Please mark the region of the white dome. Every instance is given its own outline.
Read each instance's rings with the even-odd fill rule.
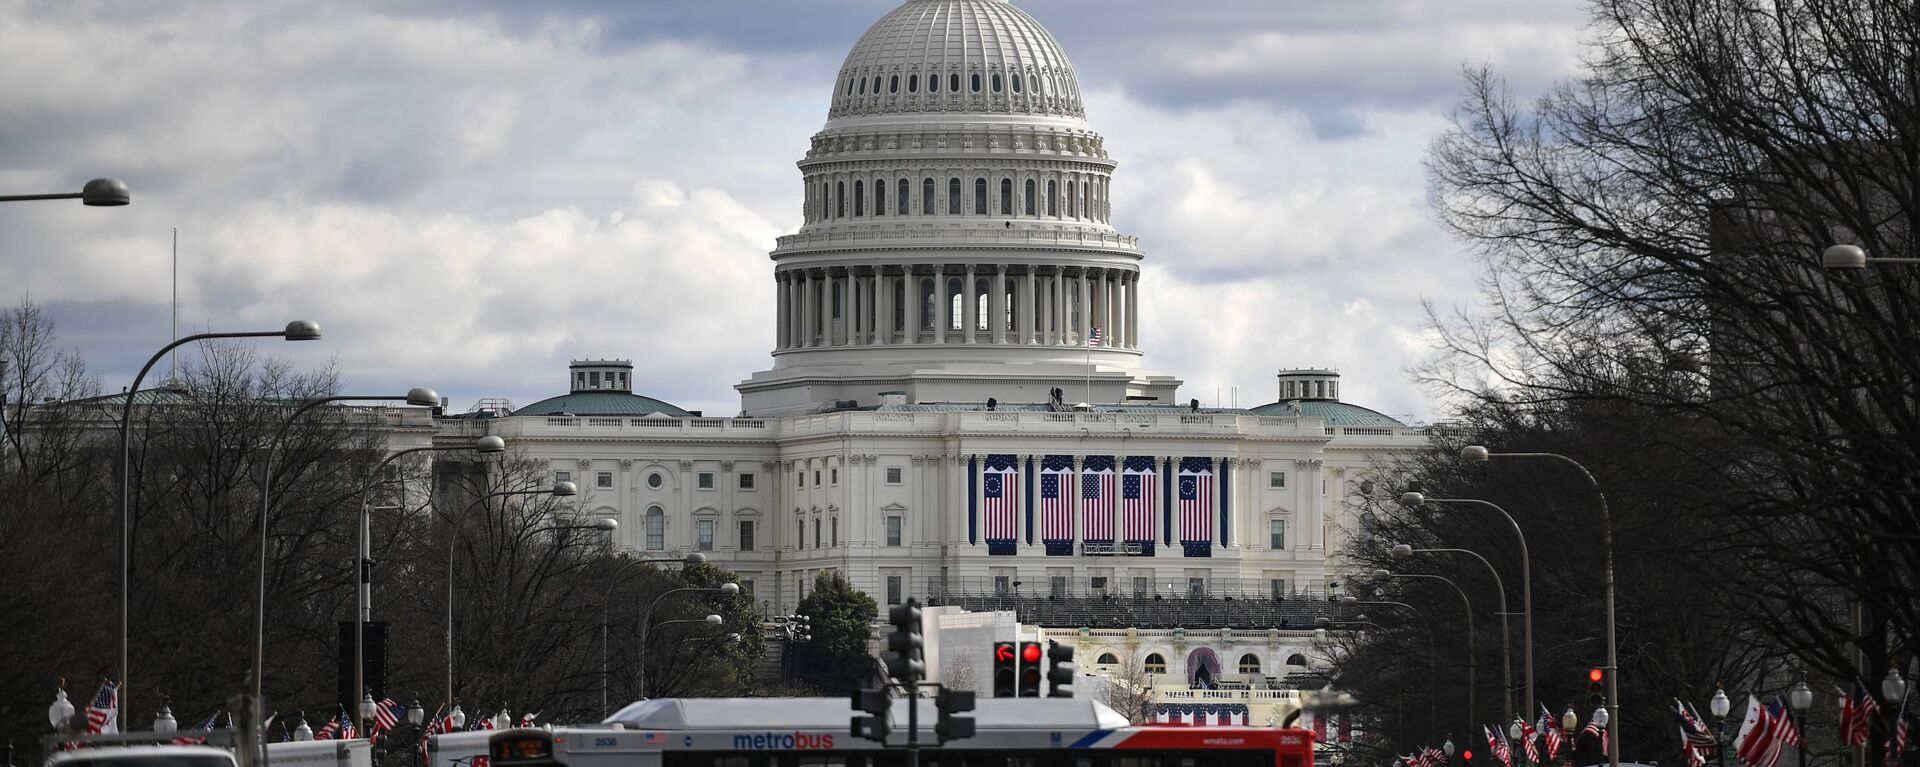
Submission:
[[[1057,42],[1035,19],[1005,0],[909,0],[875,23],[851,50],[836,81],[829,118],[943,112],[990,114],[1019,114],[1085,118],[1074,69]]]

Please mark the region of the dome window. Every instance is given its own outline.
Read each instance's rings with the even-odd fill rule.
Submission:
[[[982,84],[982,78],[978,73],[974,73],[971,77],[971,91],[978,94],[981,90]]]
[[[1022,75],[1015,73],[1012,78],[1012,91],[1019,94],[1022,90]]]
[[[1003,85],[1002,75],[996,73],[992,75],[992,88],[993,92],[998,93],[1002,91]]]
[[[879,95],[881,91],[882,77],[876,74],[872,81],[872,93],[875,95]]]
[[[891,94],[897,94],[900,87],[900,79],[896,74],[889,79],[889,88],[888,92]]]
[[[858,91],[860,95],[866,95],[866,84],[864,78],[859,78]],[[852,87],[850,83],[850,88]]]
[[[908,93],[917,93],[918,90],[919,78],[917,74],[910,76],[908,80]]]
[[[950,75],[949,82],[949,90],[955,93],[959,93],[961,89],[960,80],[960,76],[956,73]],[[976,75],[975,90],[977,90],[977,77]]]
[[[845,91],[845,95],[852,96],[855,85],[854,80],[850,78],[846,82]]]
[[[940,79],[936,73],[928,76],[927,86],[929,93],[935,93],[939,92],[939,85]]]

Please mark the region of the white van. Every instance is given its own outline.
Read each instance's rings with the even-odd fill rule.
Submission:
[[[372,749],[369,741],[365,739],[325,740],[269,743],[267,747],[267,767],[372,767]]]
[[[54,753],[45,761],[46,767],[238,767],[234,755],[224,748],[195,745],[132,745],[92,747]]]

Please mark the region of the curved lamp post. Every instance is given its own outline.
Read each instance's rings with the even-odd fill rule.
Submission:
[[[688,553],[684,559],[628,559],[610,576],[607,588],[603,594],[601,632],[601,671],[602,715],[603,719],[610,715],[609,706],[609,620],[611,593],[618,586],[620,576],[633,566],[645,564],[667,564],[682,561],[687,567],[705,563],[708,558],[701,552]]]
[[[1495,453],[1480,445],[1468,445],[1461,450],[1460,459],[1464,462],[1487,462],[1494,458],[1546,459],[1561,462],[1577,470],[1587,481],[1595,493],[1602,522],[1604,563],[1604,593],[1606,620],[1606,638],[1607,704],[1610,722],[1618,720],[1619,695],[1618,686],[1619,671],[1617,653],[1613,528],[1604,493],[1593,476],[1583,465],[1571,458],[1557,453],[1533,452]],[[1608,758],[1610,767],[1620,767],[1621,738],[1617,732],[1609,739]]]
[[[1476,696],[1477,656],[1476,643],[1471,603],[1464,591],[1453,581],[1443,576],[1419,574],[1393,573],[1384,569],[1376,569],[1371,573],[1375,581],[1382,581],[1393,579],[1408,579],[1431,580],[1445,583],[1457,593],[1462,601],[1465,619],[1468,654],[1468,730],[1477,716]]]
[[[1419,619],[1426,632],[1429,646],[1429,679],[1430,687],[1429,738],[1438,736],[1437,724],[1437,658],[1432,627],[1426,616],[1413,606],[1403,602],[1379,600],[1360,600],[1356,597],[1348,595],[1339,597],[1340,604],[1353,605],[1371,605],[1396,607],[1404,609]]]
[[[132,519],[131,506],[131,452],[130,441],[132,409],[142,382],[153,366],[169,352],[185,344],[205,340],[235,338],[278,337],[291,341],[319,340],[321,336],[320,326],[312,321],[298,320],[289,323],[280,331],[200,333],[176,339],[155,353],[143,366],[124,395],[120,433],[121,461],[120,473],[121,551],[118,679],[118,721],[127,722],[127,709],[130,699],[128,647],[129,636]]]
[[[81,192],[0,196],[0,202],[69,199],[80,199],[85,206],[122,206],[130,204],[130,191],[123,181],[112,178],[96,178],[85,183]]]
[[[638,627],[637,643],[639,656],[637,665],[638,691],[640,699],[646,699],[646,674],[647,666],[646,649],[648,645],[648,631],[652,610],[665,598],[677,593],[694,592],[723,593],[731,596],[739,593],[740,589],[739,584],[729,582],[716,587],[682,587],[664,592],[651,601],[643,612]]]
[[[1828,247],[1822,254],[1822,267],[1829,270],[1842,269],[1863,269],[1870,263],[1897,263],[1920,264],[1920,258],[1882,257],[1869,257],[1863,249],[1857,246],[1840,244]]]
[[[445,635],[446,647],[446,702],[451,705],[454,700],[454,688],[455,661],[453,628],[454,572],[454,544],[462,532],[452,524],[454,520],[435,511],[454,533],[448,536],[448,541],[446,582],[447,586]],[[496,497],[545,495],[556,498],[572,497],[578,494],[577,486],[571,481],[561,481],[546,489],[492,492],[481,496],[466,506],[463,516],[470,515],[475,508]],[[611,532],[618,528],[617,520],[606,518],[587,525],[569,525],[541,528],[540,531],[559,531],[581,529],[589,529]]]
[[[480,455],[498,454],[506,452],[506,442],[499,437],[489,435],[467,445],[445,445],[416,447],[393,452],[379,462],[370,474],[372,478],[359,510],[357,555],[352,572],[356,582],[356,616],[354,622],[354,633],[353,689],[369,693],[362,703],[361,731],[367,731],[366,724],[374,715],[370,691],[366,690],[364,676],[364,626],[370,619],[371,606],[369,529],[370,525],[370,496],[386,466],[403,456],[424,452],[457,451],[470,450]]]
[[[256,700],[262,700],[264,665],[264,629],[267,606],[267,541],[275,456],[280,445],[292,425],[300,416],[321,405],[332,402],[357,401],[402,401],[414,406],[437,406],[440,402],[439,395],[432,388],[412,388],[407,394],[399,396],[376,396],[344,395],[323,397],[303,402],[280,425],[266,447],[262,476],[261,505],[258,520],[259,536],[256,617],[256,629],[253,670],[253,695]]]
[[[1535,693],[1533,650],[1534,642],[1531,602],[1530,554],[1526,537],[1514,517],[1503,508],[1491,502],[1478,499],[1427,498],[1420,492],[1405,492],[1398,498],[1401,504],[1411,507],[1418,507],[1428,503],[1439,503],[1468,505],[1492,510],[1507,520],[1514,530],[1520,549],[1522,573],[1523,665],[1525,696],[1522,712],[1531,712],[1535,707]]]
[[[1454,553],[1468,555],[1480,561],[1492,575],[1500,601],[1500,614],[1502,626],[1503,700],[1504,709],[1503,720],[1514,718],[1512,698],[1513,688],[1511,676],[1510,637],[1508,616],[1509,612],[1502,580],[1497,571],[1484,557],[1473,551],[1461,548],[1428,548],[1416,549],[1407,544],[1397,544],[1389,551],[1395,558],[1405,558],[1417,553]]]

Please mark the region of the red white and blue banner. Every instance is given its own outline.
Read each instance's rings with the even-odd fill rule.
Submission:
[[[983,467],[982,490],[986,540],[990,555],[1015,553],[1019,534],[1020,494],[1020,476],[1017,457],[1011,454],[989,454]]]
[[[1216,490],[1213,459],[1188,457],[1181,459],[1178,476],[1178,501],[1180,541],[1187,557],[1206,557],[1211,555],[1213,537],[1212,532]]]
[[[1120,502],[1123,542],[1140,545],[1143,555],[1152,556],[1156,535],[1155,515],[1159,484],[1154,458],[1146,456],[1126,457],[1120,480]]]
[[[1071,555],[1074,536],[1073,512],[1075,490],[1073,461],[1070,455],[1047,455],[1041,460],[1037,507],[1042,542],[1048,555]]]
[[[1118,478],[1114,470],[1114,458],[1110,456],[1087,456],[1084,461],[1080,477],[1081,524],[1082,540],[1094,542],[1112,542],[1115,538],[1114,514],[1116,506]]]

